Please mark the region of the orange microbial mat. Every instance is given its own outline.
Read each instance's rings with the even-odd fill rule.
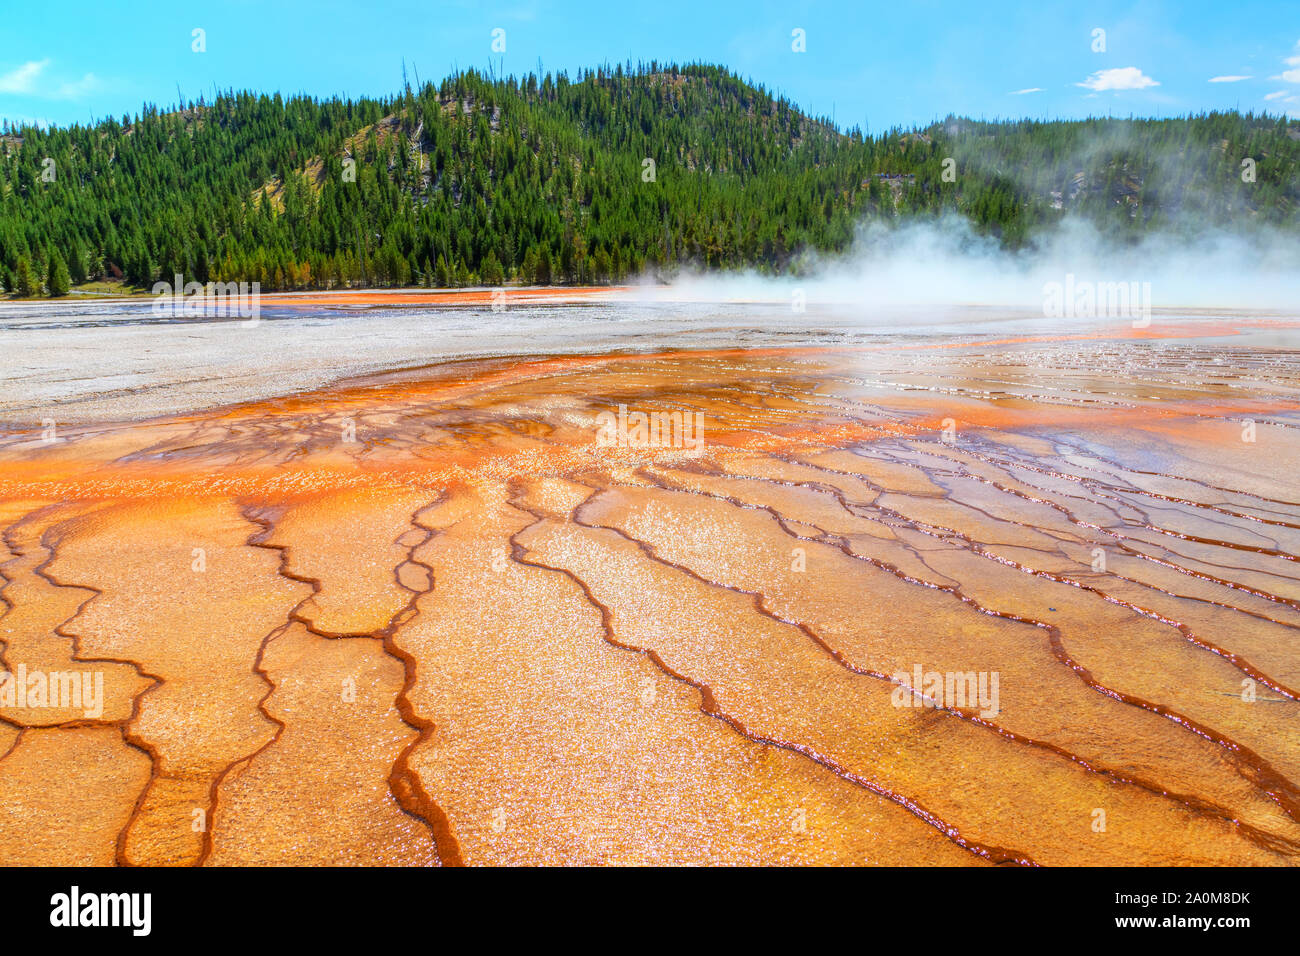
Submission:
[[[360,377],[319,390],[149,419],[9,430],[0,444],[3,694],[0,707],[0,864],[398,864],[1297,865],[1300,855],[1300,364],[1267,323],[1228,334],[1214,322],[1127,335],[1014,335],[954,345],[906,337],[887,343],[498,357]]]

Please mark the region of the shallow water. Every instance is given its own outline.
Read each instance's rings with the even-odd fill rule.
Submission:
[[[5,318],[0,335],[27,348],[0,396],[9,432],[0,444],[4,667],[103,675],[102,713],[30,703],[0,707],[0,863],[398,863],[1292,864],[1300,853],[1300,375],[1292,318],[1234,313],[1157,315],[1148,330],[1117,322],[1061,324],[985,309],[898,321],[847,313],[792,316],[774,307],[597,303],[514,311],[385,309],[352,316],[306,306],[239,333],[217,322],[164,331],[125,317]],[[602,432],[599,413],[621,409],[703,425],[638,448],[638,432]],[[41,441],[44,417],[56,419],[56,442]]]

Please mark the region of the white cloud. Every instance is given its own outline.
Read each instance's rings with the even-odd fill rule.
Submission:
[[[1028,88],[1010,92],[1008,95],[1021,95],[1039,92],[1044,92],[1043,88]]]
[[[1252,76],[1242,75],[1225,75],[1210,78],[1207,82],[1214,83],[1234,83],[1252,79]]]
[[[1294,68],[1283,72],[1279,75],[1272,78],[1290,83],[1300,83],[1300,41],[1297,41],[1294,51],[1292,55],[1284,58],[1283,62],[1287,65]]]
[[[1265,95],[1263,99],[1274,104],[1274,109],[1279,109],[1288,116],[1293,118],[1300,115],[1300,95],[1293,90],[1284,89],[1271,92]]]
[[[1085,80],[1075,85],[1095,91],[1107,91],[1138,90],[1159,85],[1159,82],[1146,75],[1137,67],[1123,67],[1096,71]]]
[[[77,99],[99,88],[99,80],[91,73],[87,73],[80,80],[61,84],[55,94],[58,99]]]
[[[0,75],[0,93],[19,94],[32,93],[35,89],[37,80],[50,61],[47,59],[38,61],[30,61],[5,74]]]
[[[60,81],[46,75],[46,69],[52,62],[49,58],[36,61],[30,61],[0,76],[0,94],[31,95],[52,99],[78,99],[100,88],[100,80],[92,73],[86,73],[78,80]]]

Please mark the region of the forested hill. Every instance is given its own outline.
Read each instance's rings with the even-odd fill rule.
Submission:
[[[843,250],[862,222],[957,213],[1010,247],[1023,246],[1065,215],[1083,216],[1119,240],[1155,229],[1298,227],[1300,128],[1275,117],[1219,113],[1169,120],[987,123],[951,118],[927,128],[864,136],[856,128],[846,133],[718,67],[645,65],[499,81],[472,71],[383,100],[324,100],[230,92],[167,112],[148,106],[139,115],[68,128],[5,128],[0,139],[0,282],[19,294],[62,294],[68,285],[108,277],[141,287],[178,273],[200,281],[257,280],[266,289],[427,284],[603,282],[683,263],[715,268],[753,267],[778,272],[798,267],[803,253]]]

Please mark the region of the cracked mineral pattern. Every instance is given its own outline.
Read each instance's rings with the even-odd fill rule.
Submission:
[[[397,864],[1297,865],[1300,846],[1300,363],[1279,331],[1293,323],[1218,318],[1156,321],[1150,330],[933,341],[906,335],[864,344],[706,348],[468,361],[249,403],[130,421],[66,425],[48,442],[30,422],[0,441],[0,561],[4,671],[102,676],[100,712],[7,695],[0,710],[0,863],[124,865]],[[996,676],[997,705],[916,688],[913,673]],[[637,416],[702,424],[702,432],[642,434]]]

